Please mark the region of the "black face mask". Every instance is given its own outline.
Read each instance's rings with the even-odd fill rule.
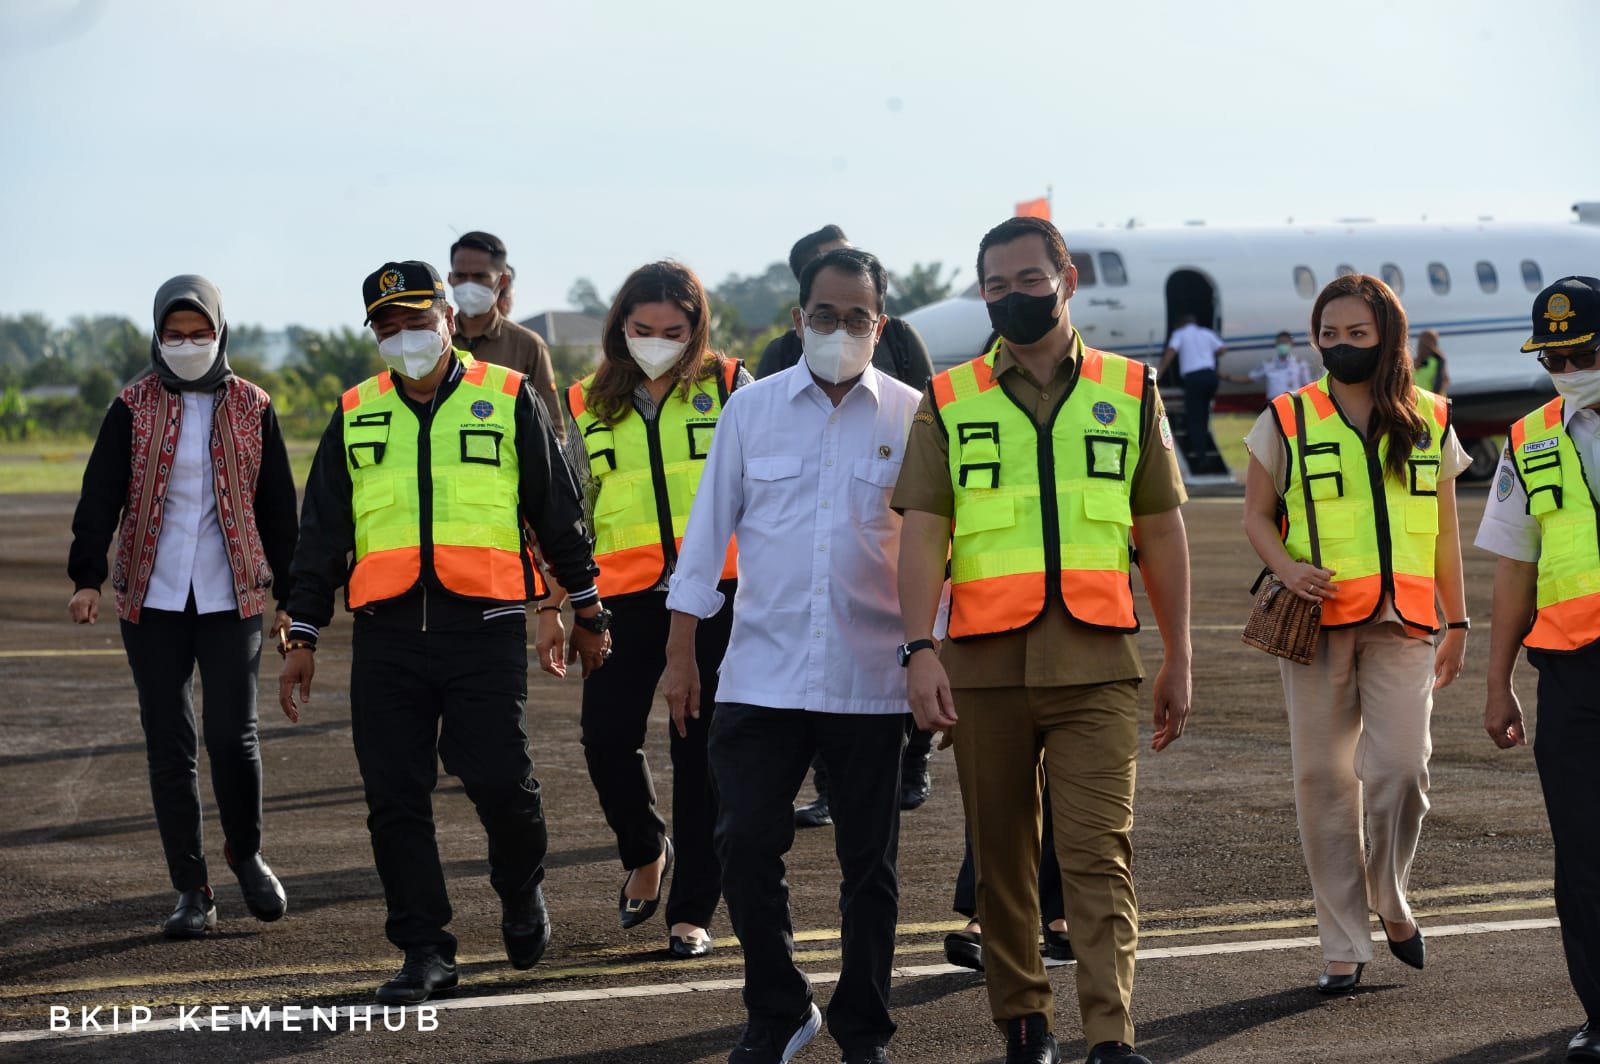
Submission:
[[[1058,319],[1055,314],[1056,292],[1036,296],[1014,291],[1001,299],[986,304],[992,326],[1007,342],[1025,347],[1039,342],[1056,326]]]
[[[1337,380],[1346,384],[1355,384],[1365,382],[1373,376],[1377,366],[1381,345],[1358,347],[1348,344],[1340,344],[1321,350],[1324,367]]]

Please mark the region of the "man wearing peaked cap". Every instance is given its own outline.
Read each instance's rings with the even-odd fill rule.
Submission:
[[[1532,312],[1532,334],[1520,350],[1536,353],[1556,389],[1557,397],[1511,426],[1507,444],[1475,544],[1500,556],[1495,575],[1485,728],[1502,749],[1528,744],[1527,729],[1511,682],[1521,644],[1537,672],[1538,733],[1534,751],[1555,846],[1555,900],[1570,979],[1587,1019],[1569,1044],[1568,1061],[1600,1061],[1600,855],[1600,776],[1592,770],[1600,754],[1600,480],[1600,278],[1570,275],[1555,282],[1537,295]]]
[[[530,529],[576,608],[573,648],[587,672],[602,665],[610,644],[577,487],[560,453],[545,409],[518,372],[475,360],[449,343],[454,317],[438,273],[425,262],[385,262],[362,285],[366,316],[388,369],[348,390],[324,434],[306,486],[280,689],[280,706],[293,722],[310,696],[318,634],[332,620],[334,594],[341,586],[354,620],[351,689],[352,738],[366,793],[374,855],[388,905],[387,937],[406,954],[403,968],[376,992],[385,1004],[416,1004],[457,983],[454,936],[445,929],[452,916],[434,836],[431,801],[437,760],[461,780],[489,836],[490,882],[502,900],[502,933],[509,960],[519,970],[536,965],[550,938],[550,926],[541,887],[548,838],[523,721],[526,698],[526,602],[544,594],[528,548]]]

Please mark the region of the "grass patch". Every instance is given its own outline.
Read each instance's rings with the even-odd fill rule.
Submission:
[[[81,490],[83,473],[92,446],[89,441],[72,444],[55,442],[26,444],[8,443],[0,446],[0,494],[78,494]],[[317,446],[315,441],[290,440],[286,442],[297,488],[305,483]]]

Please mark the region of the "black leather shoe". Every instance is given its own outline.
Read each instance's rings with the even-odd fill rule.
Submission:
[[[788,1064],[816,1035],[822,1028],[822,1014],[813,1002],[799,1021],[780,1030],[771,1027],[752,1019],[747,1025],[739,1043],[728,1056],[728,1064]]]
[[[1097,1044],[1090,1052],[1086,1064],[1151,1064],[1148,1058],[1134,1051],[1133,1047],[1121,1042],[1110,1041]]]
[[[1425,941],[1419,924],[1413,924],[1416,934],[1404,940],[1396,940],[1388,937],[1387,925],[1385,923],[1385,933],[1391,953],[1405,964],[1419,970],[1424,968],[1426,956]]]
[[[925,804],[931,795],[931,781],[929,773],[929,753],[925,750],[918,752],[908,749],[902,764],[902,777],[900,797],[900,807],[902,811],[914,810]]]
[[[666,893],[667,881],[673,867],[674,851],[670,838],[664,838],[665,861],[662,871],[656,896],[650,899],[629,899],[626,894],[627,883],[632,874],[625,876],[622,887],[619,892],[619,918],[622,929],[631,929],[649,920],[657,912],[662,896]]]
[[[947,934],[944,939],[944,951],[947,962],[952,965],[977,971],[984,971],[981,937],[981,932],[963,930]]]
[[[545,953],[551,938],[551,926],[541,886],[537,886],[527,897],[508,903],[502,902],[502,935],[507,957],[513,968],[526,971],[536,965]]]
[[[1580,1028],[1569,1043],[1566,1060],[1570,1062],[1587,1062],[1600,1061],[1600,1029],[1591,1021]]]
[[[1057,931],[1046,926],[1043,933],[1044,941],[1043,954],[1048,959],[1058,961],[1070,961],[1075,959],[1075,955],[1072,949],[1069,933],[1065,931]]]
[[[246,908],[258,921],[273,922],[285,915],[287,905],[286,892],[259,852],[244,858],[236,858],[229,847],[225,847],[225,857],[230,868],[238,879]]]
[[[1325,972],[1319,976],[1316,986],[1318,992],[1328,995],[1345,995],[1354,992],[1360,981],[1364,967],[1364,963],[1358,963],[1354,972],[1346,975],[1332,975]]]
[[[207,886],[198,889],[180,892],[174,912],[163,922],[163,934],[170,939],[187,939],[200,938],[208,931],[214,930],[218,922],[212,890]]]
[[[714,944],[713,940],[709,935],[693,938],[689,938],[669,934],[669,954],[673,957],[679,959],[694,959],[708,956],[713,952]]]
[[[889,1064],[889,1059],[884,1048],[880,1046],[873,1047],[845,1052],[842,1058],[842,1064]]]
[[[796,826],[800,828],[809,828],[827,826],[833,824],[827,795],[820,792],[816,799],[810,803],[796,808],[794,814]]]
[[[422,947],[407,950],[404,964],[396,975],[376,989],[377,1000],[385,1004],[409,1005],[424,1003],[435,992],[458,986],[458,976],[453,957],[447,957],[436,948]]]
[[[1040,1014],[1033,1014],[1024,1017],[1007,1020],[1007,1045],[1006,1064],[1059,1064],[1060,1058],[1058,1045],[1053,1035],[1048,1032],[1046,1018]]]

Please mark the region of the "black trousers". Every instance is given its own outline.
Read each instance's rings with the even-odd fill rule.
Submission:
[[[1041,923],[1046,926],[1056,920],[1065,918],[1062,877],[1055,851],[1048,780],[1042,783],[1042,819],[1041,844],[1038,880]],[[977,916],[975,870],[970,833],[967,831],[963,860],[956,879],[952,909],[970,920]]]
[[[432,945],[453,956],[456,939],[444,929],[452,917],[436,843],[431,798],[440,759],[446,771],[460,779],[487,834],[491,885],[505,902],[526,897],[543,880],[547,838],[538,780],[534,778],[523,721],[527,688],[526,624],[521,618],[474,630],[419,631],[384,627],[358,615],[354,625],[351,703],[354,746],[365,789],[373,853],[387,902],[386,937],[400,949]]]
[[[902,756],[902,781],[909,774],[923,771],[932,750],[933,733],[919,729],[907,714],[907,741]],[[818,756],[812,760],[813,781],[818,797],[826,797],[828,782],[827,770]]]
[[[1216,467],[1221,461],[1212,457],[1218,452],[1209,430],[1212,403],[1219,387],[1218,374],[1213,370],[1199,370],[1182,376],[1181,380],[1184,397],[1184,423],[1190,472],[1197,475],[1221,471]]]
[[[1528,657],[1538,671],[1537,718],[1534,751],[1554,841],[1555,861],[1554,893],[1569,976],[1591,1024],[1600,1024],[1600,815],[1600,776],[1595,767],[1600,758],[1600,643],[1573,654],[1553,654],[1530,651]]]
[[[197,614],[192,599],[184,612],[142,609],[139,623],[121,622],[122,637],[138,696],[154,810],[172,885],[178,891],[196,890],[210,882],[202,841],[202,822],[197,770],[198,744],[193,697],[193,675],[198,665],[203,691],[203,730],[214,796],[227,845],[236,856],[247,857],[262,849],[262,772],[257,733],[257,681],[263,630],[263,617],[240,618],[235,612]]]
[[[622,866],[629,870],[653,863],[662,854],[665,823],[657,809],[655,788],[644,748],[658,682],[665,666],[665,652],[671,616],[665,605],[665,592],[651,592],[606,600],[612,612],[613,656],[584,682],[581,719],[582,739],[589,775],[617,844]],[[714,848],[715,807],[707,763],[707,740],[714,715],[717,675],[730,635],[735,581],[720,586],[727,599],[722,612],[698,625],[696,647],[701,683],[701,718],[687,720],[687,736],[681,738],[666,717],[673,774],[673,834],[676,859],[665,910],[666,923],[708,926],[720,896],[721,869]]]
[[[904,715],[833,714],[723,702],[718,708],[709,739],[710,764],[719,802],[716,835],[730,920],[743,948],[745,961],[744,1000],[752,1023],[775,1027],[794,1023],[812,1000],[810,981],[793,963],[794,943],[784,856],[792,846],[795,831],[792,804],[815,752],[829,770],[835,846],[841,870],[842,972],[827,1010],[828,1031],[845,1051],[887,1044],[895,1030],[888,1005],[898,906],[899,767],[904,738]]]

